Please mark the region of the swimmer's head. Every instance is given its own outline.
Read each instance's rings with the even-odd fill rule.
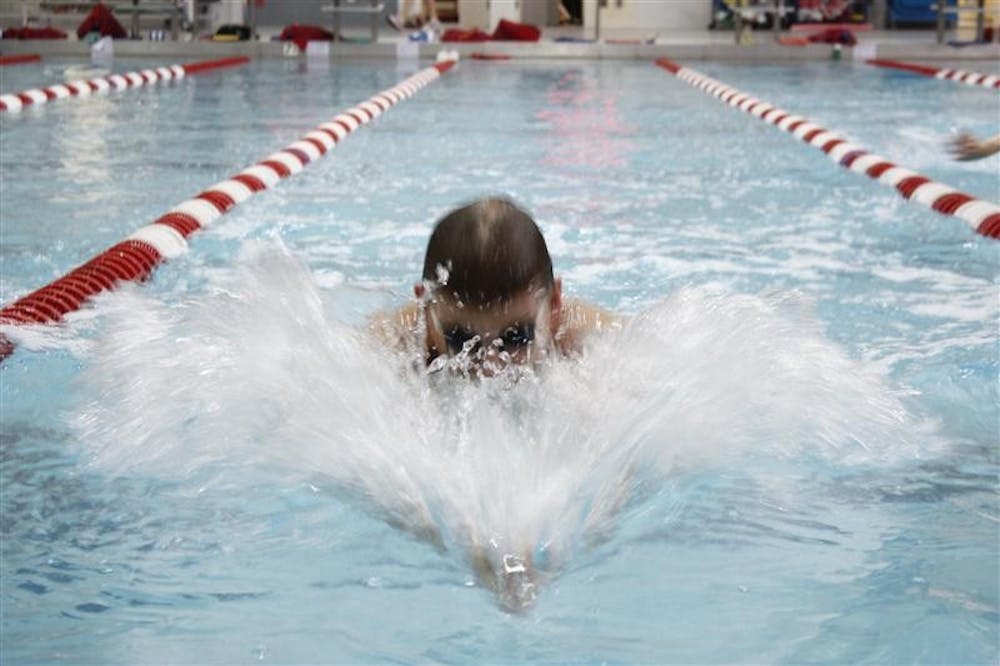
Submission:
[[[561,309],[561,282],[554,277],[551,259],[544,239],[536,224],[526,212],[507,199],[489,198],[471,203],[448,214],[438,222],[428,243],[423,270],[423,281],[415,286],[415,294],[427,304],[427,349],[430,360],[444,353],[451,356],[464,355],[472,360],[523,363],[549,349],[558,326]]]
[[[448,214],[438,222],[428,243],[423,270],[423,280],[438,292],[472,306],[487,307],[512,298],[530,289],[549,289],[554,283],[552,264],[544,238],[532,218],[508,199],[488,198],[461,207]]]

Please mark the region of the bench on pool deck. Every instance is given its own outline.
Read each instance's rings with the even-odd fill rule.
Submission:
[[[377,43],[379,24],[383,14],[384,4],[378,0],[356,0],[332,0],[332,4],[326,4],[321,7],[322,12],[333,14],[333,28],[332,32],[335,40],[341,40],[341,16],[346,14],[355,15],[368,15],[370,19],[371,41]]]

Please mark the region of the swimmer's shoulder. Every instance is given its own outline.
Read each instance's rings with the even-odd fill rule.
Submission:
[[[563,302],[559,329],[555,337],[559,347],[563,352],[570,353],[579,352],[587,336],[620,329],[625,321],[623,317],[593,304],[576,298],[566,298]]]
[[[419,326],[420,312],[420,305],[415,301],[396,309],[379,311],[372,315],[369,320],[369,329],[376,339],[391,348],[402,350],[410,346]]]

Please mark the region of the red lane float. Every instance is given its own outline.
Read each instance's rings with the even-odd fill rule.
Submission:
[[[80,308],[92,296],[112,288],[120,281],[141,281],[148,277],[161,262],[180,256],[188,250],[187,238],[196,231],[209,226],[219,217],[254,194],[272,187],[281,180],[299,172],[307,165],[324,155],[349,134],[432,82],[453,67],[455,61],[444,61],[427,68],[332,118],[279,151],[178,205],[156,220],[57,280],[0,309],[0,325],[47,324],[57,322],[65,315]],[[14,345],[0,334],[0,362],[12,353]]]
[[[41,56],[38,54],[20,54],[18,55],[0,56],[0,66],[22,64],[41,61]]]
[[[241,65],[250,61],[248,57],[234,57],[222,59],[204,61],[183,65],[174,65],[121,74],[113,74],[108,76],[59,84],[42,89],[33,89],[22,92],[0,95],[0,111],[19,111],[25,106],[36,104],[44,104],[50,100],[80,96],[87,96],[95,92],[103,92],[113,89],[122,89],[141,86],[157,82],[184,78],[184,76],[220,68]]]
[[[975,72],[970,72],[945,68],[937,68],[925,65],[882,59],[867,59],[865,63],[878,67],[896,69],[939,79],[945,79],[972,85],[976,85],[988,88],[1000,88],[1000,77],[993,75],[987,75]]]
[[[895,188],[904,198],[916,201],[936,211],[962,219],[980,234],[994,238],[1000,238],[1000,205],[976,198],[899,166],[856,145],[805,118],[788,112],[667,59],[659,59],[656,64],[674,74],[682,80],[718,98],[722,101],[781,129],[821,150],[839,165]]]

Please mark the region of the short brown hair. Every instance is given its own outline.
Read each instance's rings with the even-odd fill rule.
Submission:
[[[482,306],[507,300],[530,288],[550,288],[554,282],[552,264],[544,238],[533,219],[513,202],[504,198],[486,198],[463,206],[448,214],[438,222],[428,242],[423,269],[423,280],[437,283],[438,290],[446,285],[447,292],[466,303]],[[439,283],[439,266],[447,272],[446,282]]]

